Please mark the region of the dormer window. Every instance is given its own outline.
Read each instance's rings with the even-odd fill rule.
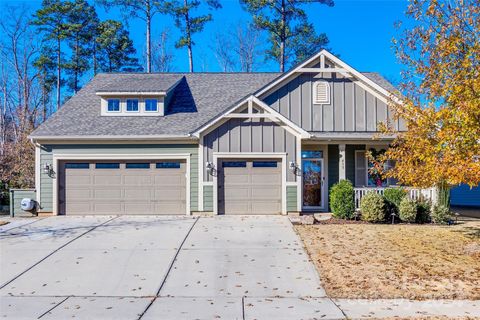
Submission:
[[[138,99],[127,99],[126,102],[126,111],[129,112],[138,112],[139,110],[139,103]]]
[[[330,86],[328,82],[324,81],[318,81],[314,83],[313,90],[313,103],[316,104],[329,104],[330,102]]]
[[[158,99],[145,99],[145,111],[148,112],[156,112],[158,111],[157,100]]]
[[[120,100],[118,99],[108,99],[108,104],[107,111],[110,112],[120,112]]]

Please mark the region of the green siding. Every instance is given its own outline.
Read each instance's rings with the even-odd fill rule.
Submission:
[[[187,153],[191,154],[190,161],[190,207],[191,211],[198,211],[198,144],[138,144],[134,145],[124,144],[100,145],[51,145],[45,146],[41,151],[41,166],[46,162],[52,163],[53,154],[76,154],[80,155],[87,154],[183,154]],[[52,187],[53,187],[52,178],[50,178],[42,172],[41,177],[40,199],[41,211],[53,211],[52,201],[53,196]]]
[[[366,146],[364,145],[346,145],[346,159],[345,163],[346,169],[346,178],[352,182],[354,185],[355,183],[355,151],[358,150],[365,150]]]
[[[40,204],[39,212],[53,212],[53,185],[52,178],[45,174],[41,168],[47,163],[52,166],[53,162],[53,158],[52,147],[46,146],[41,148],[40,153],[40,192],[38,200]]]
[[[299,211],[297,208],[297,186],[287,186],[287,211],[290,212],[294,212]]]
[[[36,194],[35,190],[31,189],[11,189],[10,192],[10,215],[12,216],[23,215],[31,215],[31,213],[22,210],[20,204],[21,206],[21,201],[23,198],[27,198],[36,199]]]
[[[204,211],[213,211],[213,186],[211,185],[205,185],[203,188],[204,206]]]

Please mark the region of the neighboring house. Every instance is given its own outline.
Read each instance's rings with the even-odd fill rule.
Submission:
[[[330,186],[341,179],[350,179],[358,188],[375,184],[369,177],[365,151],[372,147],[379,150],[387,147],[392,138],[371,139],[377,134],[378,122],[390,119],[399,130],[404,129],[401,121],[393,121],[391,111],[387,105],[393,86],[377,73],[361,73],[324,50],[285,73],[215,73],[99,74],[44,123],[30,135],[36,146],[36,189],[41,211],[56,214],[188,214],[201,211],[223,214],[272,214],[313,210],[320,211],[328,210],[328,191]]]
[[[480,185],[472,188],[471,189],[468,185],[462,184],[451,189],[451,205],[455,206],[468,207],[473,207],[480,208]]]

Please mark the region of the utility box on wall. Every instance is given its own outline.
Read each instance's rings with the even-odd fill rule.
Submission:
[[[22,199],[31,199],[36,200],[36,189],[10,189],[10,216],[14,217],[15,216],[31,216],[33,211],[26,211],[22,209]]]

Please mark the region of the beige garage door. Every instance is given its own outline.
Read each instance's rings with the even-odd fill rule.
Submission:
[[[277,160],[229,160],[221,161],[218,179],[218,194],[219,202],[218,206],[220,214],[280,214],[282,209],[282,169],[281,162]]]
[[[130,161],[67,161],[60,163],[59,188],[59,208],[60,214],[73,215],[78,214],[186,214],[186,162],[178,160],[140,161]]]

